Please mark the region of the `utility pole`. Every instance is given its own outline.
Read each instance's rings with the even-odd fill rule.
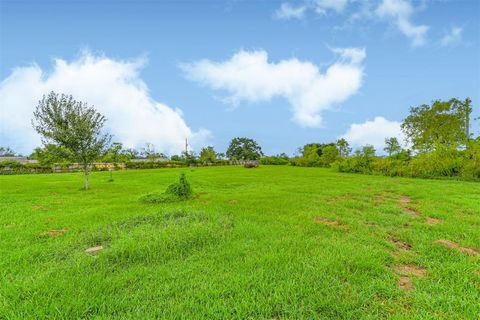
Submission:
[[[188,156],[188,141],[186,137],[185,142],[185,156]]]

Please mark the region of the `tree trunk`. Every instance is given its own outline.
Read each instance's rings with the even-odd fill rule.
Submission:
[[[89,183],[89,174],[88,165],[84,165],[85,181],[85,190],[88,191]]]

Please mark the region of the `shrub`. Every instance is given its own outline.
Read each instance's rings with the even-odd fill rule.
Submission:
[[[174,196],[184,200],[189,198],[192,196],[193,192],[189,182],[188,182],[184,173],[181,173],[180,177],[178,182],[172,184],[167,188],[166,193]]]
[[[287,165],[291,162],[290,161],[288,158],[273,156],[269,156],[271,157],[264,157],[260,159],[260,164],[265,165]]]
[[[43,165],[38,163],[22,163],[15,161],[0,161],[0,174],[17,174],[40,173],[49,173],[53,172],[52,167]]]
[[[259,162],[249,161],[247,162],[245,162],[244,165],[245,168],[257,168],[259,166],[258,163]]]
[[[192,197],[193,193],[192,189],[184,173],[181,173],[179,181],[169,185],[164,193],[152,193],[142,196],[139,200],[145,203],[151,203],[155,204],[186,200]]]
[[[157,161],[159,162],[153,161],[145,161],[143,162],[126,162],[125,164],[125,168],[130,169],[146,169],[163,168],[180,167],[184,167],[188,165],[185,162],[181,161]]]
[[[418,155],[409,162],[408,167],[408,175],[414,177],[428,178],[441,177],[452,177],[459,176],[463,166],[463,159],[460,155],[460,151],[448,148],[438,148],[437,150],[427,153]]]

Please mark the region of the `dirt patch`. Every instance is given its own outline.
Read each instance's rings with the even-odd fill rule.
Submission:
[[[385,201],[385,196],[383,195],[376,195],[375,198],[378,202],[382,202]]]
[[[407,264],[409,265],[404,265],[395,267],[395,273],[396,273],[400,276],[399,278],[398,285],[400,289],[407,291],[412,291],[413,287],[412,277],[424,277],[426,274],[426,269],[421,268],[413,264]]]
[[[444,239],[435,241],[435,243],[439,244],[446,247],[450,249],[454,249],[460,251],[460,252],[475,256],[479,256],[480,255],[480,251],[476,249],[467,247],[463,247],[456,243],[452,241],[448,240],[442,240]]]
[[[15,228],[16,226],[16,224],[8,224],[3,227],[7,228]]]
[[[399,288],[406,291],[410,291],[413,289],[413,285],[412,281],[409,277],[405,276],[401,276],[399,279],[398,284]]]
[[[102,250],[104,249],[102,245],[97,246],[91,247],[86,249],[85,252],[91,254],[96,254]]]
[[[421,268],[413,264],[407,264],[409,265],[404,265],[396,267],[395,270],[396,273],[402,275],[410,275],[420,277],[422,277],[426,275],[426,269]]]
[[[392,237],[390,240],[397,248],[401,250],[410,251],[412,249],[412,245],[406,242],[404,242],[398,239]]]
[[[431,225],[436,225],[441,223],[442,221],[439,219],[428,217],[427,218],[425,222],[426,224]]]
[[[333,198],[334,201],[340,201],[353,198],[353,195],[349,193],[339,196]]]
[[[403,207],[404,212],[411,216],[411,217],[415,217],[419,216],[419,212],[416,209],[406,206],[411,203],[411,198],[407,196],[401,196],[399,201],[400,203],[404,208]]]
[[[45,235],[54,236],[61,235],[65,234],[67,230],[65,229],[59,229],[57,230],[50,230],[46,232],[45,232],[41,235]]]
[[[33,205],[30,207],[34,210],[37,210],[42,209],[42,206],[40,205]]]
[[[411,203],[411,198],[407,196],[401,196],[399,202],[401,203],[399,204],[405,205]]]
[[[319,223],[321,224],[333,226],[340,227],[344,226],[344,225],[337,221],[325,219],[326,218],[316,217],[314,220],[315,223]]]
[[[418,217],[419,215],[418,211],[416,209],[410,208],[404,208],[404,212],[411,216],[412,217]]]
[[[233,200],[229,200],[228,203],[232,204],[236,204],[240,202],[239,201],[235,199],[231,199]]]

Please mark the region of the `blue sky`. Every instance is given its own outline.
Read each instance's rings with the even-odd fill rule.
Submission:
[[[109,120],[108,130],[127,145],[140,148],[147,142],[153,143],[159,152],[177,153],[187,136],[196,149],[208,144],[214,145],[218,151],[224,151],[230,139],[239,135],[255,138],[267,154],[286,152],[292,155],[299,146],[311,142],[331,142],[344,135],[356,146],[371,142],[379,149],[385,136],[399,136],[398,123],[407,115],[409,107],[441,99],[470,97],[473,101],[475,116],[480,116],[480,1],[337,0],[297,1],[12,1],[0,0],[0,108],[1,116],[0,145],[8,145],[26,154],[41,142],[30,127],[31,113],[42,94],[52,90],[66,92],[95,105]],[[473,129],[477,135],[480,129],[477,123]]]

